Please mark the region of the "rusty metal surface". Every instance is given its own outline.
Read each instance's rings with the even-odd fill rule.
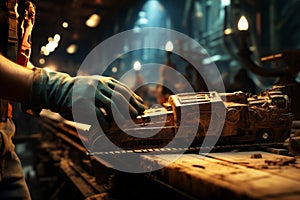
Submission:
[[[286,50],[278,54],[272,55],[262,58],[262,62],[272,62],[277,67],[273,68],[268,68],[257,65],[251,58],[251,53],[246,45],[240,49],[239,55],[244,65],[254,73],[261,76],[266,77],[278,77],[278,81],[272,88],[276,88],[280,87],[282,92],[287,95],[291,100],[291,110],[295,119],[300,120],[300,108],[298,103],[300,99],[299,91],[300,85],[297,80],[297,76],[300,69],[300,63],[299,59],[300,51],[299,49]]]
[[[169,104],[163,108],[153,109],[146,110],[146,114],[137,118],[133,127],[131,122],[125,123],[119,127],[113,124],[111,129],[106,135],[114,144],[126,150],[139,149],[160,148],[166,146],[170,141],[179,140],[179,145],[192,137],[195,138],[192,145],[196,147],[200,146],[209,129],[216,130],[216,136],[219,129],[215,124],[210,127],[212,117],[222,120],[222,109],[226,112],[224,125],[221,132],[219,143],[228,144],[238,144],[258,142],[268,142],[283,141],[290,136],[292,123],[292,114],[290,110],[290,104],[288,96],[283,94],[280,88],[274,88],[257,95],[252,95],[241,92],[228,93],[204,92],[200,93],[171,95]],[[151,137],[143,137],[153,130],[157,130],[157,134]],[[183,136],[175,137],[179,128],[184,132]],[[133,137],[132,134],[143,136],[141,137]],[[217,110],[212,110],[212,106],[214,105]],[[186,120],[183,125],[182,119]],[[196,126],[196,136],[194,130]]]

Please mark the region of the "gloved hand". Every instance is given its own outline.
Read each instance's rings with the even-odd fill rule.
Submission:
[[[58,113],[63,117],[70,120],[73,120],[72,113],[73,106],[78,110],[82,111],[82,121],[77,121],[83,123],[89,123],[89,119],[87,119],[93,115],[88,113],[96,113],[98,120],[102,126],[106,122],[113,119],[112,113],[112,107],[117,114],[116,116],[123,120],[128,116],[128,110],[131,117],[133,118],[144,112],[143,100],[125,85],[113,78],[101,76],[83,76],[71,77],[67,74],[53,71],[49,71],[39,68],[35,68],[34,71],[33,84],[31,90],[29,101],[25,107],[30,109],[35,113],[39,113],[44,108]]]

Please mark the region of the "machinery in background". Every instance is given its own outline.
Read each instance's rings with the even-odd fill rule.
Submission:
[[[253,61],[251,57],[251,53],[248,48],[247,44],[245,40],[241,40],[241,46],[238,54],[239,54],[241,60],[246,67],[254,73],[260,76],[267,77],[277,77],[278,79],[277,83],[272,87],[275,88],[280,87],[280,90],[290,98],[291,104],[291,112],[292,110],[294,120],[300,120],[300,107],[298,102],[300,101],[300,93],[298,92],[300,88],[300,83],[296,79],[300,70],[300,50],[296,49],[297,50],[286,50],[281,53],[264,57],[260,59],[263,63],[270,62],[274,63],[275,68],[268,68],[260,66]]]

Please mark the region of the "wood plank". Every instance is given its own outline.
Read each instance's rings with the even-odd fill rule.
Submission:
[[[300,181],[300,162],[294,157],[280,155],[264,152],[237,152],[235,153],[212,153],[208,155],[211,157],[217,159],[226,161],[234,164],[234,163],[245,166],[250,168],[254,168],[260,170],[280,176],[295,180]],[[254,155],[261,155],[261,158],[250,158]]]
[[[285,156],[265,153],[261,152],[263,157],[261,160],[257,159],[250,159],[251,154],[259,152],[240,153],[209,154],[210,158],[199,155],[191,154],[185,154],[179,157],[179,155],[156,155],[142,156],[143,163],[144,168],[154,164],[160,166],[167,166],[157,171],[156,174],[157,178],[181,190],[198,198],[223,199],[225,198],[236,199],[300,199],[300,170],[298,166],[299,160],[296,160],[294,165],[281,166],[281,168],[256,168],[252,166],[257,162],[259,163],[266,159],[286,158]],[[283,174],[294,174],[291,176],[286,176]],[[178,157],[176,161],[170,164],[169,163],[173,161]]]

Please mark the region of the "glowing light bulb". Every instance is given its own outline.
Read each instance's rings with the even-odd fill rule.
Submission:
[[[247,20],[245,16],[241,16],[240,20],[239,18],[238,26],[238,30],[241,31],[247,31],[249,29],[249,25]]]
[[[165,50],[168,51],[172,51],[174,48],[173,43],[170,41],[168,41],[165,46]]]
[[[137,71],[141,70],[141,63],[139,61],[135,61],[134,66],[133,64],[133,69]]]

